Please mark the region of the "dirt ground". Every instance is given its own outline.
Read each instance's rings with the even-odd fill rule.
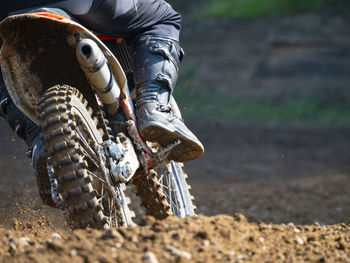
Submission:
[[[349,225],[345,224],[322,226],[318,224],[306,226],[295,226],[294,224],[282,225],[266,224],[262,222],[256,224],[248,223],[243,215],[238,214],[233,217],[225,215],[210,217],[198,216],[181,220],[171,217],[159,223],[151,218],[145,219],[144,224],[135,228],[100,231],[91,229],[83,230],[77,230],[67,235],[62,236],[54,232],[51,237],[40,239],[28,235],[24,237],[17,232],[0,229],[0,255],[4,255],[1,262],[143,262],[155,263],[160,262],[316,262],[349,262]]]
[[[282,125],[237,125],[233,123],[188,121],[188,124],[200,138],[205,146],[207,152],[201,158],[186,164],[186,169],[198,209],[198,216],[181,220],[172,217],[162,222],[146,217],[141,226],[110,231],[99,231],[91,229],[72,231],[65,223],[63,213],[43,205],[39,198],[29,160],[25,156],[26,148],[1,121],[0,201],[0,262],[208,262],[350,262],[350,233],[349,229],[350,207],[349,191],[350,183],[350,127],[322,127]],[[300,89],[308,85],[316,87],[336,82],[338,86],[349,84],[348,64],[349,52],[343,52],[341,57],[333,50],[338,50],[340,44],[350,43],[350,39],[343,33],[348,31],[349,22],[345,16],[335,16],[329,20],[313,15],[300,15],[276,21],[264,20],[250,22],[238,21],[205,22],[188,25],[184,28],[183,41],[188,54],[187,60],[199,67],[195,82],[196,87],[216,85],[218,89],[232,88],[238,92],[246,88],[259,92],[273,83],[275,87],[282,88],[291,83]],[[289,67],[300,68],[306,61],[315,61],[314,65],[321,63],[329,67],[310,67],[315,77],[311,79],[297,71],[293,77],[282,71]],[[286,49],[275,48],[275,43],[292,43],[303,43]],[[334,64],[344,70],[332,75]],[[310,23],[319,24],[318,30],[311,30]],[[327,49],[323,57],[319,57],[319,48]],[[292,39],[284,34],[286,28],[292,33]],[[213,32],[211,39],[205,38],[205,32]],[[306,43],[319,43],[312,50]],[[324,39],[332,40],[320,46]],[[324,78],[316,77],[323,74]]]
[[[63,214],[42,204],[38,197],[29,162],[23,155],[25,148],[23,144],[8,137],[9,131],[2,128],[3,145],[5,154],[1,163],[3,174],[0,180],[0,262],[185,262],[350,262],[350,236],[348,220],[350,216],[348,190],[350,185],[349,174],[349,129],[306,129],[271,127],[240,127],[218,124],[203,127],[193,122],[193,127],[198,133],[206,146],[207,152],[201,159],[187,164],[187,170],[200,216],[183,220],[171,218],[161,222],[150,218],[145,219],[141,226],[109,232],[88,229],[72,231],[65,223]]]

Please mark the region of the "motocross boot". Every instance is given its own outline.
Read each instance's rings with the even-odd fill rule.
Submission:
[[[47,157],[44,151],[44,147],[43,142],[40,137],[40,132],[38,126],[34,123],[21,112],[14,104],[8,93],[6,88],[4,84],[0,85],[0,116],[2,116],[9,125],[14,132],[18,136],[25,141],[29,148],[27,152],[27,157],[32,158],[37,184],[41,199],[43,200],[43,202],[52,207],[56,207],[51,197],[51,193],[50,192],[51,188],[49,179],[47,171],[46,162]]]
[[[137,111],[138,127],[141,135],[145,140],[158,143],[164,147],[180,139],[181,143],[175,147],[169,155],[169,159],[179,162],[185,162],[199,157],[204,151],[202,144],[197,138],[186,126],[181,118],[181,114],[172,95],[173,90],[177,80],[178,73],[178,69],[181,59],[181,49],[177,41],[171,39],[151,36],[144,36],[132,43],[132,57],[136,90],[137,94],[136,103]]]

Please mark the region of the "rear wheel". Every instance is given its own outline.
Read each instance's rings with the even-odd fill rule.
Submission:
[[[134,215],[128,206],[130,200],[123,194],[126,188],[123,183],[116,186],[111,185],[108,176],[101,168],[98,147],[103,141],[103,131],[97,128],[97,118],[92,118],[92,109],[87,106],[87,102],[77,89],[67,86],[55,86],[46,91],[38,106],[39,118],[42,124],[41,129],[47,152],[49,156],[48,169],[53,188],[53,194],[59,206],[67,211],[76,228],[90,226],[98,228],[116,226],[127,226],[133,224],[132,219]]]

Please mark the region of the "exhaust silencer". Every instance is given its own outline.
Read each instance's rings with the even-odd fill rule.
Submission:
[[[119,103],[120,89],[114,77],[111,69],[108,64],[107,60],[102,51],[94,41],[90,39],[82,39],[78,44],[76,48],[76,53],[77,59],[90,84],[104,103],[108,104],[110,106],[107,108],[115,110],[119,107]]]

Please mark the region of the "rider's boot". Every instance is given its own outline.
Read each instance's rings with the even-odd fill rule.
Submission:
[[[171,39],[151,36],[143,36],[132,44],[133,52],[132,56],[134,67],[135,81],[137,92],[137,109],[138,127],[141,135],[145,140],[159,143],[160,145],[166,146],[180,139],[181,143],[175,147],[169,155],[169,159],[179,162],[185,162],[199,157],[204,151],[202,144],[192,132],[187,128],[182,119],[180,112],[172,95],[173,90],[177,80],[178,70],[182,55],[181,49],[177,41]]]
[[[0,85],[0,116],[2,116],[9,125],[14,132],[18,136],[25,141],[29,148],[27,152],[28,157],[32,158],[35,173],[39,192],[43,202],[55,208],[55,204],[52,200],[50,192],[51,188],[47,172],[46,162],[47,156],[45,155],[43,142],[40,137],[40,132],[37,125],[35,124],[20,111],[14,104],[8,93],[6,88],[4,84]]]

